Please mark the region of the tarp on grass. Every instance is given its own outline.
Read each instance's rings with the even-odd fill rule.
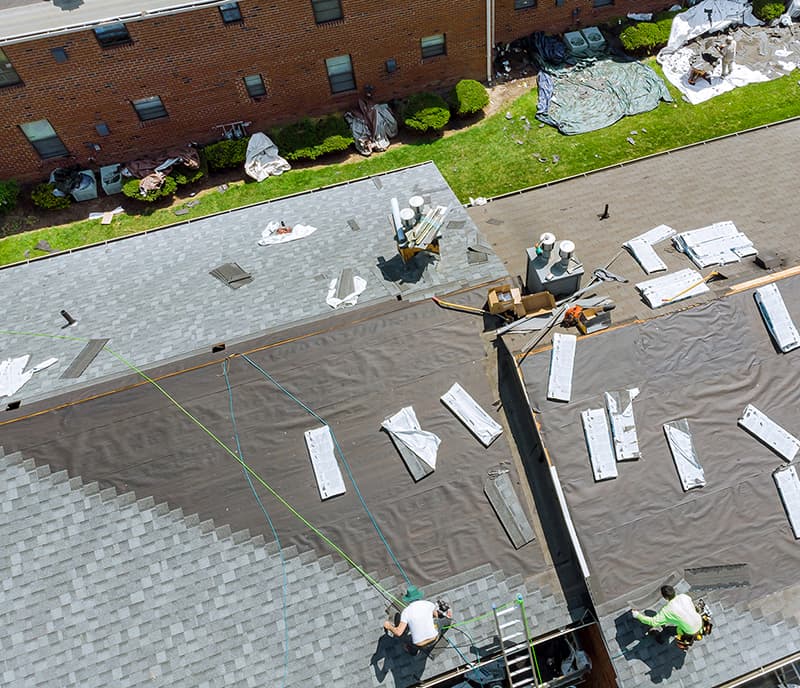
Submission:
[[[637,114],[655,109],[661,100],[671,102],[672,98],[664,82],[653,69],[639,62],[622,62],[611,59],[585,61],[571,68],[543,71],[539,75],[539,98],[536,119],[556,127],[561,133],[569,135],[583,133],[604,128],[616,122],[624,116]]]

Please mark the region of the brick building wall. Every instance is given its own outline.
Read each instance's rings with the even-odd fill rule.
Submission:
[[[632,13],[658,12],[668,8],[677,3],[666,0],[614,0],[608,4],[595,5],[609,0],[520,0],[520,5],[532,5],[515,10],[515,0],[495,0],[495,42],[509,42],[527,35],[535,31],[542,31],[548,34],[557,34],[596,25]]]
[[[126,22],[131,43],[103,49],[91,29],[0,46],[22,80],[22,84],[0,88],[0,177],[32,181],[44,179],[54,167],[76,164],[93,167],[133,159],[172,145],[217,140],[222,133],[214,125],[243,120],[252,122],[251,132],[311,116],[350,109],[368,84],[375,88],[375,100],[384,101],[426,89],[446,89],[461,78],[486,79],[486,0],[408,1],[381,4],[360,0],[340,0],[344,18],[317,25],[310,0],[240,0],[242,21],[226,24],[216,6]],[[511,40],[537,30],[560,31],[570,25],[574,6],[590,7],[592,0],[570,0],[570,5],[514,10],[514,0],[495,0],[497,41]],[[19,128],[19,124],[47,119],[71,155],[43,161]],[[350,54],[356,89],[332,95],[324,59]],[[158,95],[169,116],[141,122],[130,101]],[[420,39],[439,33],[446,36],[446,54],[422,59]],[[267,95],[255,99],[248,96],[243,77],[262,74]],[[58,47],[66,51],[67,61],[58,63],[51,52]],[[614,6],[602,9],[603,16],[615,16],[620,10]],[[388,74],[386,60],[396,60],[397,70]],[[95,126],[104,122],[109,135],[101,136]],[[643,11],[647,1],[636,1],[636,11]],[[582,15],[588,20],[591,8]]]

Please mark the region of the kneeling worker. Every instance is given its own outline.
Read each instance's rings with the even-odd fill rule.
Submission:
[[[441,636],[434,619],[441,618],[452,619],[452,611],[445,605],[441,603],[439,609],[434,603],[423,600],[418,600],[411,603],[401,612],[399,625],[395,626],[388,620],[384,622],[383,628],[396,637],[400,637],[408,630],[411,636],[411,645],[406,645],[405,649],[415,655],[418,649],[436,642]]]
[[[686,594],[677,594],[672,586],[664,584],[661,588],[661,594],[668,602],[653,616],[645,616],[636,610],[632,610],[632,615],[643,624],[659,629],[663,626],[674,626],[676,630],[676,644],[680,649],[687,650],[695,640],[703,638],[703,620],[690,596]]]

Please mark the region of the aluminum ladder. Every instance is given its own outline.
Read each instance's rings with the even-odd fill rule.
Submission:
[[[515,601],[499,608],[495,605],[492,606],[501,651],[510,688],[521,688],[525,686],[540,686],[537,676],[535,661],[530,642],[530,635],[522,596],[518,595]]]

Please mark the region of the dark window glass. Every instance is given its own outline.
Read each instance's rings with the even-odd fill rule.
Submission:
[[[108,126],[105,122],[101,122],[95,125],[98,135],[103,136],[107,136],[111,133]]]
[[[343,15],[340,0],[312,0],[312,4],[315,20],[317,24],[342,19]]]
[[[249,96],[254,98],[266,95],[266,89],[262,78],[260,74],[250,75],[243,78],[244,83]]]
[[[132,104],[141,121],[147,121],[167,117],[168,114],[159,96],[154,96],[132,101]]]
[[[0,49],[0,87],[9,86],[21,83],[21,79],[15,70],[4,52]]]
[[[68,59],[67,51],[63,48],[52,48],[51,53],[53,56],[55,61],[60,64],[65,63]]]
[[[514,6],[517,10],[521,9],[530,8],[536,7],[536,0],[515,0],[515,4]]]
[[[326,59],[326,65],[331,91],[333,94],[345,91],[356,90],[355,82],[350,55],[344,55]]]
[[[238,2],[223,3],[219,8],[223,20],[225,24],[243,21],[242,20],[242,15]]]
[[[26,137],[42,159],[48,159],[66,156],[68,151],[47,119],[21,124],[20,127]]]
[[[426,58],[446,54],[446,47],[444,34],[435,35],[421,38],[421,46],[422,58]]]
[[[94,28],[94,33],[101,46],[105,48],[110,47],[127,44],[131,42],[130,35],[127,28],[123,22],[116,22]]]
[[[614,0],[593,0],[593,6],[596,7],[610,6],[614,4]]]

